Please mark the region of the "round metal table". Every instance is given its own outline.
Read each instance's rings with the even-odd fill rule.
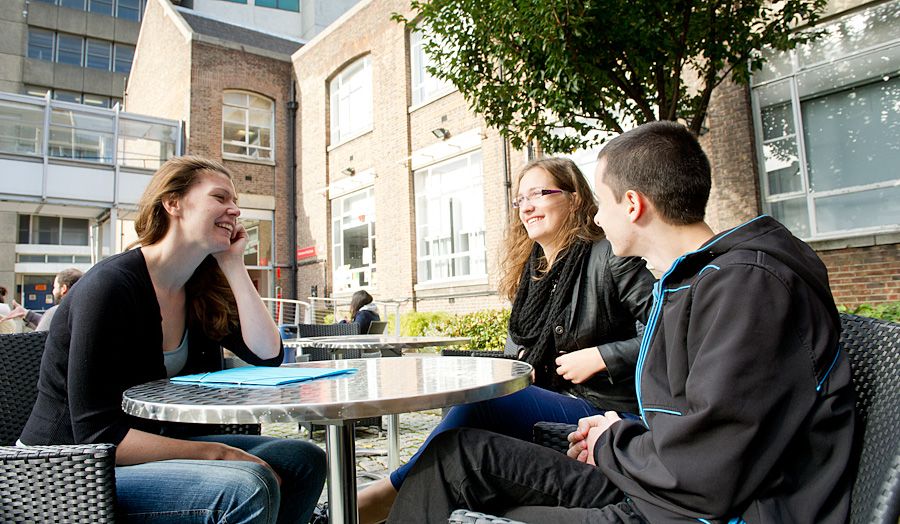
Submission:
[[[521,390],[530,384],[531,366],[519,361],[489,358],[409,356],[402,358],[386,358],[331,360],[304,363],[300,366],[339,369],[356,368],[355,373],[279,386],[238,387],[172,383],[168,380],[160,380],[136,386],[124,391],[122,407],[125,412],[138,417],[163,421],[209,423],[315,422],[326,425],[326,452],[328,456],[328,496],[332,522],[357,523],[354,425],[356,419],[449,406],[500,397]]]

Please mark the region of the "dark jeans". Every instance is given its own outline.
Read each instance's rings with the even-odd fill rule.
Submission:
[[[462,427],[484,429],[523,440],[531,441],[534,424],[541,421],[576,424],[581,418],[604,413],[583,399],[571,397],[535,386],[530,386],[513,394],[489,400],[453,407],[410,460],[390,475],[391,484],[399,491],[407,475],[434,437],[448,430]]]
[[[550,449],[517,439],[478,429],[456,429],[437,435],[422,455],[401,489],[388,519],[388,523],[432,522],[444,524],[453,510],[462,508],[489,513],[534,524],[549,523],[644,523],[626,501],[624,494],[595,467],[577,461]]]

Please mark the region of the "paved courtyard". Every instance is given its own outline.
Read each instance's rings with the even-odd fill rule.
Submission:
[[[382,477],[388,474],[386,418],[383,425],[385,430],[380,431],[374,427],[360,427],[356,429],[357,473],[358,487],[362,487],[377,477]],[[428,435],[441,419],[441,409],[400,414],[400,453],[401,463],[405,463],[418,449]],[[296,423],[279,423],[275,424],[263,424],[262,434],[286,438],[310,438],[306,429],[301,430]],[[324,430],[318,429],[314,433],[312,441],[324,449]],[[326,500],[326,493],[324,489],[320,501]]]

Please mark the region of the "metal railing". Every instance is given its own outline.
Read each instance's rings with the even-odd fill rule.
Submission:
[[[314,323],[313,309],[310,303],[296,300],[272,298],[262,298],[263,303],[265,304],[276,325],[289,324]]]
[[[315,323],[320,323],[324,322],[324,317],[329,313],[333,315],[334,321],[338,321],[349,313],[350,298],[336,298],[308,297],[309,302],[311,309],[311,317]],[[394,326],[393,333],[399,336],[401,327],[400,314],[400,307],[409,301],[408,299],[400,300],[376,300],[371,303],[379,307],[382,319],[386,321],[390,315],[394,315]]]

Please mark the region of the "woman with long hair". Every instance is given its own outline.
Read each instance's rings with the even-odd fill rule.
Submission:
[[[20,446],[96,443],[116,444],[116,484],[118,509],[126,519],[144,522],[168,522],[202,518],[202,522],[255,523],[308,522],[325,480],[324,452],[309,442],[247,435],[191,436],[197,430],[127,416],[121,409],[122,392],[131,386],[167,377],[221,369],[222,345],[251,364],[277,366],[284,355],[279,335],[244,266],[243,253],[248,237],[238,218],[237,196],[230,172],[219,163],[197,157],[182,157],[169,160],[155,173],[141,199],[135,226],[139,247],[108,258],[95,265],[63,299],[53,319],[41,366],[37,401],[20,438]]]
[[[626,414],[638,412],[633,381],[639,345],[635,321],[645,322],[650,308],[654,278],[641,259],[615,257],[600,228],[592,222],[598,206],[585,177],[571,160],[560,158],[542,158],[525,165],[518,178],[510,225],[505,240],[506,252],[499,292],[512,302],[507,346],[513,346],[520,359],[535,366],[534,385],[508,396],[452,408],[415,455],[388,478],[374,483],[358,494],[361,523],[384,521],[409,470],[433,437],[446,430],[461,427],[480,428],[528,440],[537,421],[576,423],[579,419],[611,410]]]
[[[380,321],[377,306],[372,304],[373,298],[366,290],[358,290],[352,295],[350,307],[350,313],[349,317],[351,323],[359,324],[361,334],[367,334],[372,321]]]

